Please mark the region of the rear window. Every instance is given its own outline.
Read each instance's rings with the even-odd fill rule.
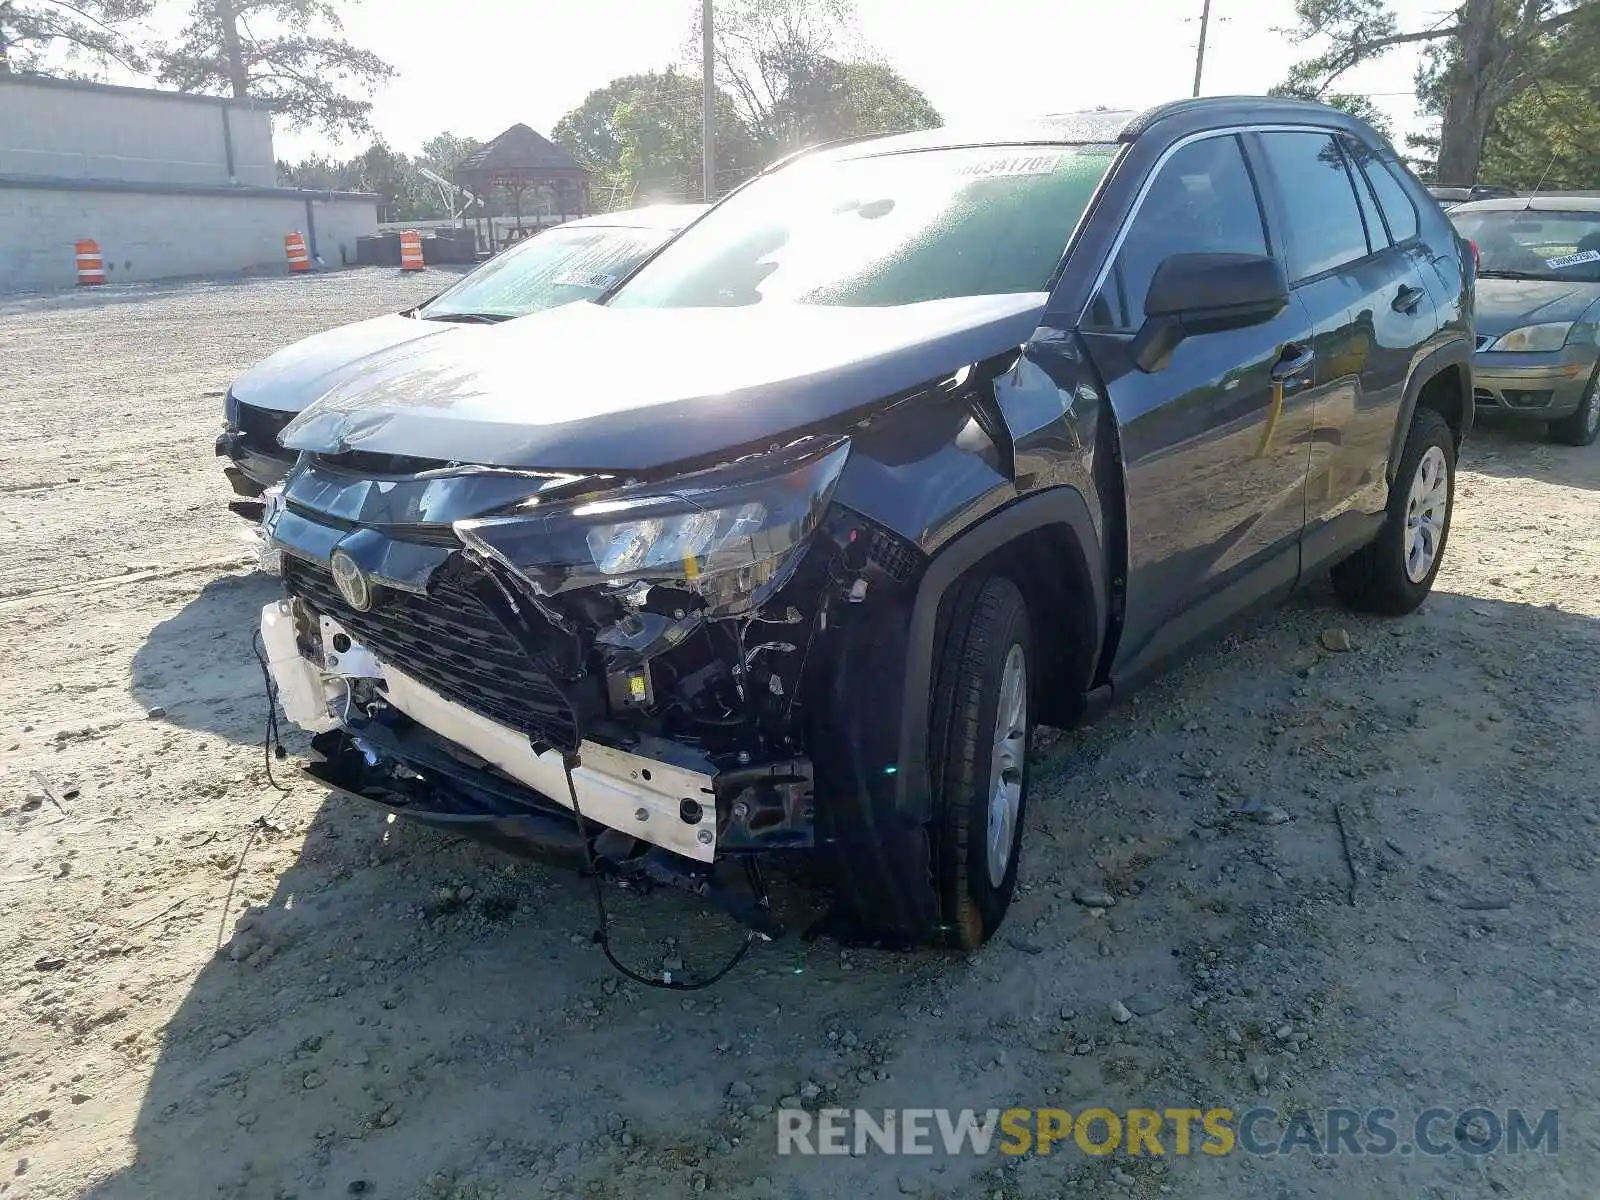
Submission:
[[[1397,243],[1405,242],[1418,233],[1418,218],[1416,208],[1409,194],[1394,172],[1397,168],[1381,160],[1370,159],[1363,164],[1366,174],[1371,183],[1389,227],[1393,240]]]
[[[1115,147],[1052,145],[940,149],[852,159],[805,159],[752,183],[711,212],[639,272],[609,303],[621,308],[726,307],[776,303],[834,306],[894,306],[949,298],[1047,291],[1072,231],[1114,158]]]
[[[1461,236],[1477,244],[1480,276],[1592,282],[1600,282],[1600,211],[1556,211],[1518,208],[1452,212],[1450,216]]]

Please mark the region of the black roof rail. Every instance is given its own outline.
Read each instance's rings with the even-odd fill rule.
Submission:
[[[1146,110],[1131,120],[1120,132],[1118,140],[1125,143],[1134,141],[1160,120],[1189,111],[1250,105],[1279,110],[1300,110],[1308,115],[1315,114],[1322,116],[1333,113],[1346,120],[1359,123],[1359,118],[1320,102],[1298,98],[1267,95],[1229,95],[1181,99],[1160,104]]]

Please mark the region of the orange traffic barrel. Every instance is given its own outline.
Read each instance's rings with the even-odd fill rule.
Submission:
[[[78,286],[95,285],[102,285],[106,283],[106,277],[101,250],[97,242],[92,239],[80,239],[75,242],[77,280]]]
[[[303,235],[298,232],[293,232],[284,236],[285,250],[290,272],[307,272],[310,267],[309,253]]]
[[[421,235],[416,229],[403,231],[400,236],[400,265],[402,271],[416,271],[425,269]]]

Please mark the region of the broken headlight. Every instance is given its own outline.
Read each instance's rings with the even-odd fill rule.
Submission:
[[[848,454],[848,441],[809,443],[660,483],[627,486],[585,502],[555,505],[530,498],[511,514],[455,522],[454,530],[468,547],[505,565],[545,596],[583,587],[644,581],[681,586],[700,595],[715,613],[739,613],[760,605],[790,577],[802,548],[824,513]]]

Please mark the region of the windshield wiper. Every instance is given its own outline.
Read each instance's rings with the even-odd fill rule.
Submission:
[[[1554,276],[1543,274],[1519,271],[1488,269],[1480,269],[1477,273],[1480,278],[1484,277],[1529,280],[1557,281]]]
[[[432,314],[420,313],[420,319],[474,324],[495,324],[511,319],[510,315],[482,312],[448,312]]]

